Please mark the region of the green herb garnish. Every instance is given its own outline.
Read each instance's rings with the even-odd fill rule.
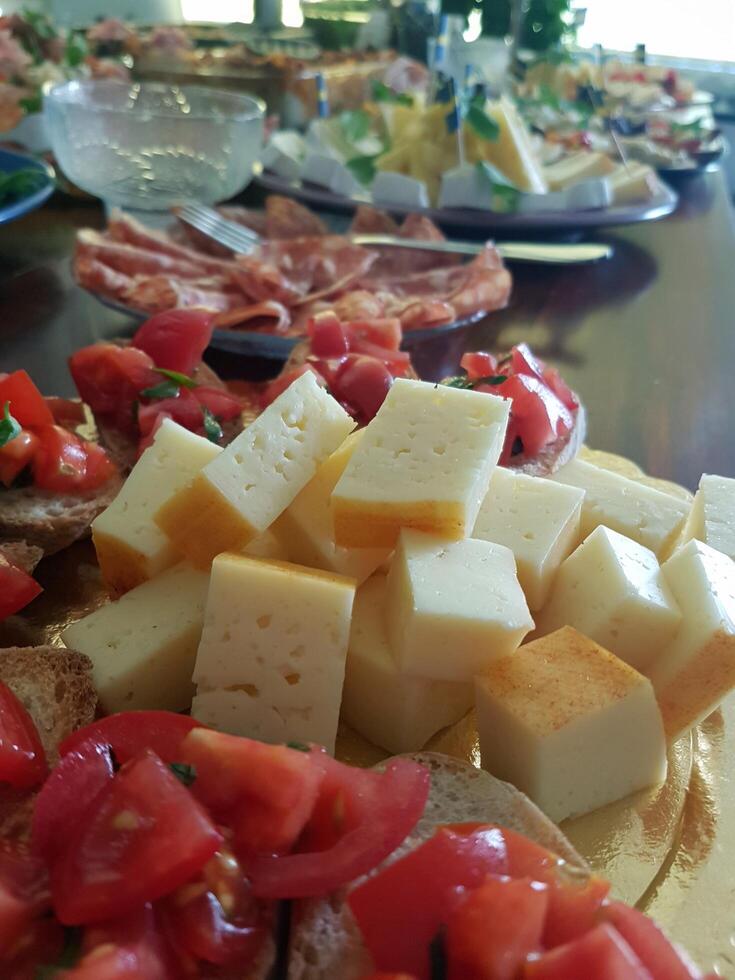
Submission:
[[[351,143],[355,143],[366,137],[369,133],[371,122],[371,117],[363,110],[350,110],[341,112],[338,117],[338,123],[346,140]]]
[[[198,383],[191,377],[183,373],[167,369],[154,368],[155,371],[164,377],[174,382],[181,387],[192,389],[197,387]]]
[[[81,956],[82,930],[78,927],[64,927],[64,945],[55,963],[37,966],[34,976],[34,980],[51,980],[63,972],[75,966]]]
[[[362,184],[367,185],[371,184],[375,177],[377,171],[376,162],[378,155],[367,155],[363,156],[358,156],[346,161],[346,166],[357,180]]]
[[[67,39],[64,54],[65,61],[70,67],[74,68],[83,63],[88,53],[88,48],[86,40],[83,34],[70,33]]]
[[[203,422],[205,434],[208,440],[214,443],[219,443],[223,435],[223,430],[218,420],[208,408],[203,407]]]
[[[42,108],[42,96],[39,90],[39,92],[33,95],[19,100],[19,105],[27,115],[41,112]]]
[[[188,787],[193,784],[197,776],[196,768],[188,764],[174,762],[169,764],[169,768],[184,786]]]
[[[147,399],[155,400],[159,400],[178,397],[181,389],[179,384],[169,379],[167,379],[159,384],[142,390],[140,396]]]
[[[507,180],[501,172],[491,164],[486,161],[479,161],[476,165],[477,170],[488,186],[490,194],[492,209],[497,212],[506,213],[516,210],[520,194],[519,190]]]
[[[472,379],[466,376],[457,376],[451,377],[443,381],[442,384],[449,387],[471,390],[480,385],[498,386],[508,380],[508,375],[496,375]]]
[[[409,106],[413,105],[413,97],[407,93],[398,93],[380,81],[374,80],[372,84],[372,96],[374,101]]]
[[[0,447],[2,447],[17,437],[21,432],[21,426],[17,421],[10,413],[10,402],[6,402],[4,406],[2,418],[0,420]]]
[[[495,141],[499,138],[500,129],[498,123],[488,115],[485,109],[485,96],[483,92],[477,92],[463,106],[465,122],[473,132],[481,138],[488,141]]]
[[[296,741],[290,741],[286,743],[286,747],[295,750],[303,752],[309,752],[312,748],[307,744],[302,742]]]

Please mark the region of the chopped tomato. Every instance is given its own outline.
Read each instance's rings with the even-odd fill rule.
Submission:
[[[82,489],[87,490],[92,490],[105,484],[118,472],[116,466],[102,447],[96,443],[85,441],[83,444],[87,455],[85,480]]]
[[[482,886],[471,891],[447,919],[445,935],[445,947],[448,964],[448,980],[514,980],[528,957],[541,950],[541,940],[548,901],[548,886],[525,878],[489,877]]]
[[[376,318],[369,320],[350,321],[345,326],[352,343],[358,340],[363,340],[387,350],[398,351],[402,340],[402,332],[400,318]]]
[[[460,361],[460,367],[466,372],[469,379],[474,380],[481,378],[494,376],[498,374],[498,364],[497,359],[492,353],[486,352],[468,352],[463,355]]]
[[[146,404],[139,404],[137,416],[139,430],[142,436],[148,435],[152,429],[159,415],[165,413],[180,425],[192,431],[201,429],[203,422],[203,414],[202,407],[192,391],[183,387],[176,396],[162,399],[155,399]]]
[[[191,375],[202,359],[202,355],[210,343],[214,326],[214,314],[203,310],[193,309],[173,309],[155,315],[142,324],[132,339],[132,346],[147,353],[157,367]]]
[[[199,386],[192,390],[193,395],[203,408],[207,408],[219,421],[227,421],[239,417],[242,413],[242,403],[236,396],[223,389],[207,386]]]
[[[404,377],[408,374],[411,367],[410,355],[404,351],[387,349],[363,339],[355,339],[351,344],[351,352],[369,356],[384,364],[389,370],[393,377]]]
[[[0,407],[10,402],[10,412],[22,427],[35,427],[53,424],[54,420],[50,409],[41,393],[25,370],[19,370],[6,375],[0,381]]]
[[[415,974],[421,980],[430,977],[429,946],[459,900],[458,888],[477,888],[489,874],[507,875],[507,851],[505,833],[501,828],[481,825],[459,826],[440,829],[426,842],[349,893],[348,901],[375,964],[379,969],[403,971]]]
[[[249,866],[254,895],[271,898],[297,898],[325,894],[353,880],[373,868],[396,848],[412,830],[423,812],[429,790],[429,773],[426,768],[406,758],[398,758],[389,762],[382,773],[363,770],[341,764],[324,755],[320,761],[333,782],[341,777],[345,788],[342,799],[349,798],[354,824],[328,849],[310,853],[297,853],[282,857],[258,857]]]
[[[77,399],[70,399],[53,396],[45,396],[44,400],[48,406],[53,416],[53,422],[60,425],[71,426],[79,425],[83,424],[86,420],[84,405],[82,401]]]
[[[22,569],[10,563],[0,553],[0,621],[20,611],[43,591],[41,586],[29,575]]]
[[[26,429],[22,429],[20,433],[0,448],[0,480],[6,487],[10,487],[19,474],[30,465],[39,445],[39,439],[35,434]]]
[[[543,379],[545,383],[569,411],[574,411],[579,408],[579,402],[577,398],[556,369],[551,367],[546,366],[543,370]]]
[[[231,853],[222,851],[216,853],[206,866],[197,880],[182,886],[162,903],[164,923],[173,945],[196,959],[218,965],[236,964],[242,977],[246,975],[248,965],[259,952],[265,937],[264,924],[261,920],[260,905],[253,897],[244,871]]]
[[[150,429],[146,435],[141,437],[138,442],[137,456],[138,458],[153,444],[157,432],[165,419],[172,419],[171,413],[164,411],[159,411],[156,415],[151,424]]]
[[[524,980],[610,980],[651,980],[651,975],[630,947],[610,925],[600,925],[574,941],[558,947],[527,963],[523,974]]]
[[[520,374],[535,378],[541,381],[543,380],[543,375],[544,365],[533,353],[530,348],[525,342],[513,347],[511,354],[511,365],[512,373],[517,375]]]
[[[236,850],[242,854],[271,854],[288,852],[301,833],[312,812],[323,773],[313,754],[277,745],[269,745],[249,739],[221,733],[204,728],[197,728],[186,736],[179,750],[179,760],[194,766],[198,776],[191,789],[196,797],[232,828]]]
[[[154,371],[155,364],[148,354],[134,347],[120,347],[111,343],[100,343],[80,349],[70,359],[69,364],[72,376],[82,399],[88,403],[94,413],[110,418],[117,426],[125,431],[135,431],[133,405],[142,390],[152,387],[161,382],[161,376]]]
[[[202,728],[202,724],[189,716],[162,710],[139,710],[122,712],[104,717],[73,732],[60,743],[59,753],[63,757],[90,742],[106,748],[111,748],[116,760],[122,765],[139,755],[146,749],[151,749],[165,764],[182,760],[181,749],[184,739],[192,729]]]
[[[0,974],[9,980],[34,980],[47,975],[43,968],[57,963],[64,949],[64,929],[53,917],[45,916],[41,918],[35,918],[26,925],[17,939],[10,947],[4,947],[0,938]]]
[[[372,973],[368,976],[363,979],[365,980],[418,980],[415,976],[405,973],[400,973],[380,971],[378,972]]]
[[[492,391],[499,396],[512,399],[512,416],[519,422],[524,454],[532,456],[538,454],[545,446],[573,428],[573,419],[569,412],[543,381],[527,375],[519,374],[510,377],[503,383],[494,387]]]
[[[14,945],[27,931],[32,921],[50,908],[50,896],[47,873],[43,862],[23,844],[7,840],[0,840],[0,954],[12,953]]]
[[[339,357],[349,352],[350,348],[348,336],[344,326],[333,311],[326,311],[317,314],[308,321],[306,331],[310,339],[311,352],[317,357],[324,358]]]
[[[633,950],[649,972],[653,980],[699,980],[701,973],[682,951],[672,944],[654,921],[643,913],[618,901],[614,901],[606,905],[602,911],[602,918],[612,925]]]
[[[317,382],[324,387],[326,386],[320,373],[312,364],[304,364],[290,371],[277,377],[270,382],[263,393],[262,400],[263,406],[265,407],[275,400],[284,391],[299,377],[310,370],[316,377]]]
[[[74,433],[55,425],[50,425],[38,430],[39,444],[33,460],[33,473],[35,485],[40,489],[63,493],[74,493],[86,488],[87,456],[85,444]]]
[[[43,779],[47,771],[45,753],[35,725],[25,707],[8,686],[0,681],[0,782],[22,789],[34,787]]]
[[[351,413],[359,417],[362,421],[369,422],[375,415],[383,403],[392,385],[394,378],[389,368],[379,360],[372,357],[360,355],[348,355],[345,365],[339,374],[334,386],[330,386],[333,394],[341,401],[348,404],[352,409]]]
[[[63,974],[65,980],[171,980],[176,974],[173,957],[158,929],[152,907],[147,904],[112,922],[85,931],[83,947],[85,954],[76,966]]]
[[[50,862],[64,847],[69,839],[86,819],[88,813],[101,793],[113,778],[113,765],[108,746],[89,741],[77,743],[60,761],[45,781],[35,801],[31,826],[31,837],[35,850]]]
[[[147,751],[125,765],[102,792],[91,812],[53,865],[51,871],[53,905],[58,918],[65,924],[83,924],[103,921],[129,913],[138,905],[162,897],[192,878],[222,844],[222,837],[206,813],[166,765],[153,752]]]

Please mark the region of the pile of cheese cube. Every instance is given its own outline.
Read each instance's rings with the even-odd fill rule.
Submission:
[[[416,750],[476,705],[483,766],[523,789],[556,820],[590,810],[666,778],[666,744],[706,716],[735,684],[735,531],[732,520],[734,481],[704,476],[694,504],[577,459],[546,480],[497,467],[511,403],[489,394],[399,379],[371,424],[359,432],[341,406],[307,374],[300,377],[224,450],[166,420],[113,503],[94,523],[93,535],[104,580],[116,599],[65,630],[63,641],[91,657],[104,711],[153,708],[191,711],[199,720],[223,730],[269,741],[310,740],[334,749],[339,716],[368,739],[391,752]]]

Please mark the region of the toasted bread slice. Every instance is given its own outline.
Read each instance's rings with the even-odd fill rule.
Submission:
[[[43,557],[44,553],[42,548],[36,545],[33,545],[24,540],[17,541],[8,541],[0,544],[0,553],[7,561],[23,570],[31,575],[35,568]]]
[[[558,828],[523,794],[512,786],[462,761],[438,754],[425,752],[410,756],[431,770],[431,790],[424,814],[411,835],[384,863],[391,863],[431,837],[438,825],[461,822],[482,822],[495,823],[522,834],[549,849],[583,872],[588,870],[584,862]],[[295,907],[289,947],[288,980],[358,980],[372,972],[373,966],[345,900],[347,889],[326,899],[299,902]]]

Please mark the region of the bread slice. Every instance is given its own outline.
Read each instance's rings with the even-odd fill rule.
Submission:
[[[469,764],[440,754],[424,752],[409,757],[427,766],[431,772],[431,789],[424,814],[412,833],[384,864],[392,863],[432,836],[439,824],[473,822],[495,823],[524,835],[557,854],[583,873],[588,872],[587,866],[558,828],[523,794],[512,786]],[[355,922],[345,901],[348,888],[325,899],[303,901],[295,904],[289,948],[288,980],[359,980],[371,973],[373,968]]]
[[[24,540],[10,541],[0,543],[0,555],[4,557],[7,561],[23,570],[28,574],[32,574],[35,568],[43,557],[44,553],[42,548],[36,545],[33,545]]]

